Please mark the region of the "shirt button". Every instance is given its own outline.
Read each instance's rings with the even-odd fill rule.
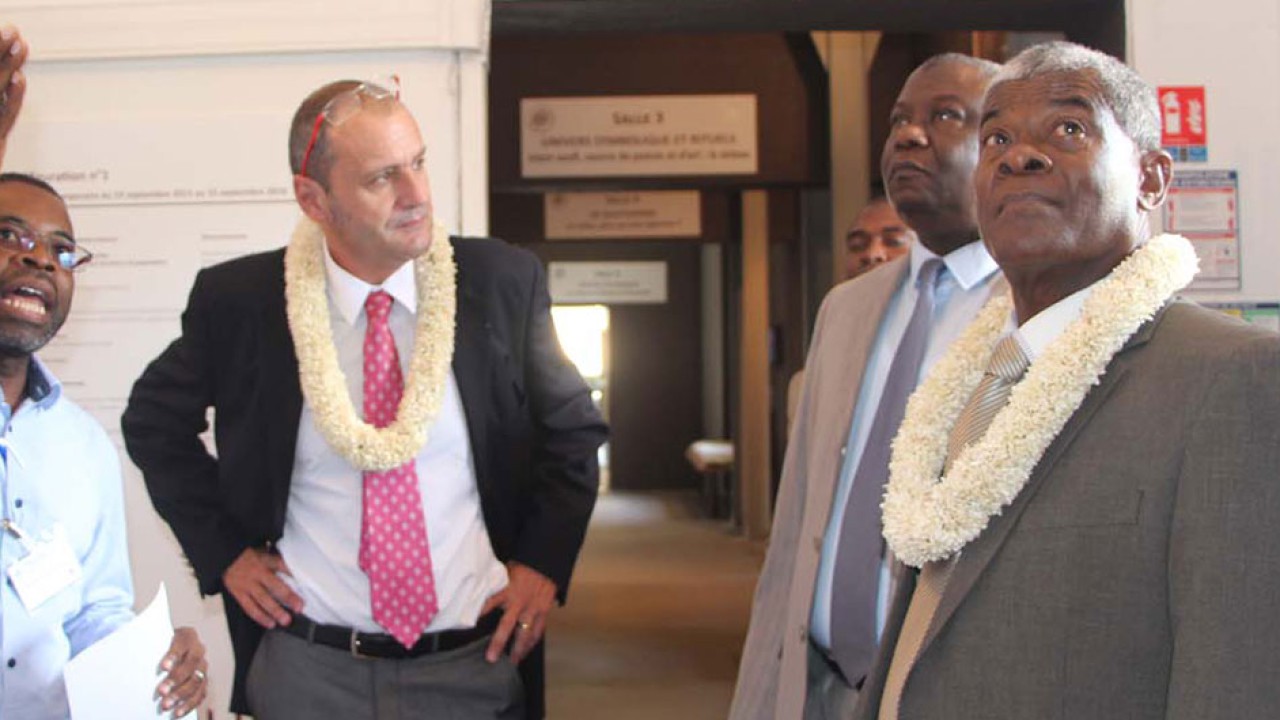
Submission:
[[[813,544],[815,552],[821,553],[823,542],[823,537],[820,535],[818,535],[813,537]]]
[[[23,501],[20,497],[15,500],[15,508],[22,508],[23,506]]]
[[[847,447],[848,446],[842,446],[839,451],[842,458],[846,455]]]
[[[803,642],[807,641],[809,635],[807,626],[802,624],[799,629],[799,641]]]
[[[7,662],[7,666],[10,668],[14,668],[16,665],[16,658],[10,658]]]

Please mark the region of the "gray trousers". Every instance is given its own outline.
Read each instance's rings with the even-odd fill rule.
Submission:
[[[523,686],[517,670],[506,656],[492,665],[483,658],[489,641],[488,637],[456,650],[400,660],[358,658],[345,651],[311,643],[278,630],[267,632],[256,652],[247,677],[248,702],[256,720],[277,720],[339,718],[346,720],[524,720]]]
[[[804,710],[804,720],[847,720],[852,717],[858,696],[858,691],[847,684],[843,677],[830,666],[828,661],[812,642],[810,642],[807,660],[807,689]]]

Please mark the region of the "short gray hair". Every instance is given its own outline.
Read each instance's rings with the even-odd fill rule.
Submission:
[[[1002,83],[1027,80],[1047,74],[1088,73],[1097,83],[1101,91],[1101,99],[1114,116],[1118,124],[1141,151],[1160,150],[1160,115],[1156,90],[1131,68],[1112,56],[1077,44],[1061,41],[1054,41],[1029,47],[1007,62],[995,78],[987,92],[989,98],[992,91]]]

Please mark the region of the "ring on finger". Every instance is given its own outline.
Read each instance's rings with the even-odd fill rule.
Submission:
[[[523,620],[518,622],[518,626],[521,630],[526,631],[530,630],[532,626],[531,622]]]
[[[205,672],[201,669],[196,669],[193,674],[194,676],[199,682],[204,683],[207,677]]]

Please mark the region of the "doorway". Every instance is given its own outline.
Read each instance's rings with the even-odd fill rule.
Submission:
[[[606,305],[553,305],[551,309],[552,318],[561,347],[565,354],[578,370],[591,391],[591,398],[608,423],[610,419],[609,404],[609,342],[610,310]],[[606,493],[611,489],[610,446],[607,441],[597,452],[600,471],[600,493]]]

